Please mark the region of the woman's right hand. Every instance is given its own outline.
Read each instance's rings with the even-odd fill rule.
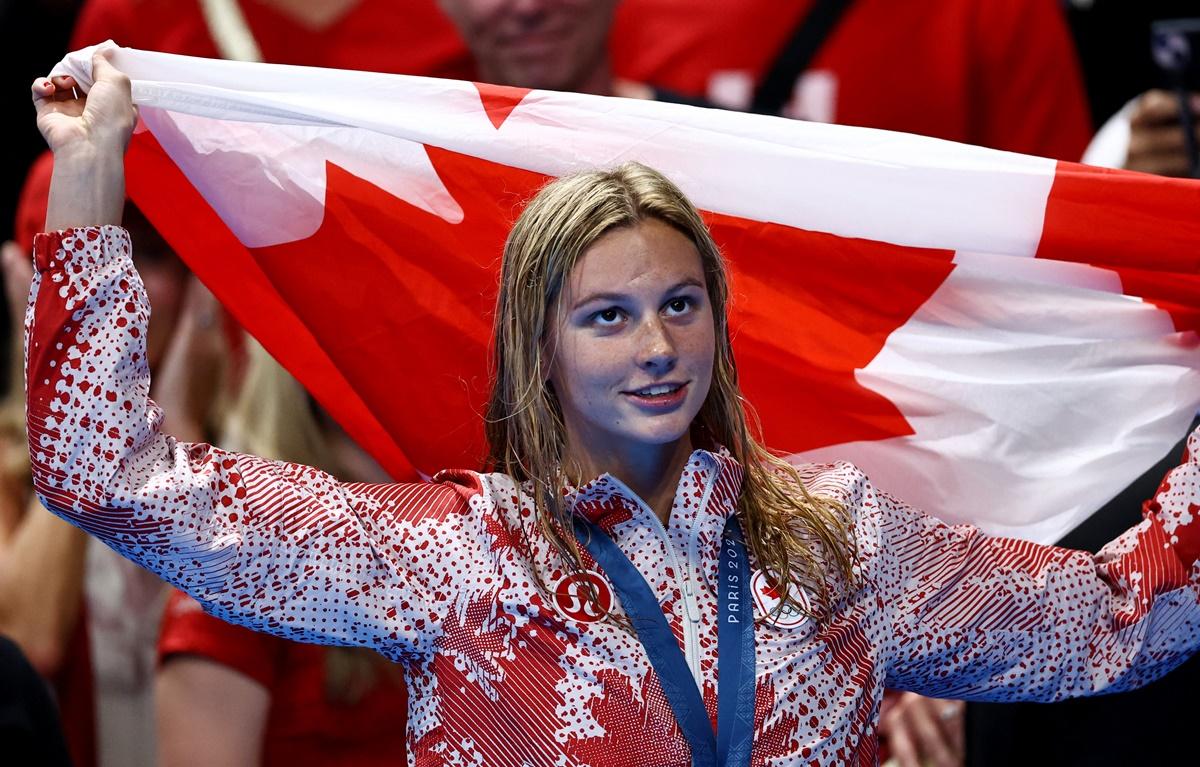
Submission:
[[[38,128],[56,156],[77,151],[124,152],[136,123],[137,115],[132,99],[129,78],[109,62],[109,51],[96,51],[92,60],[94,84],[86,95],[80,92],[74,78],[67,76],[36,79],[31,87],[37,115]]]
[[[123,156],[137,120],[129,78],[112,65],[107,51],[97,51],[93,56],[93,86],[86,95],[79,92],[74,77],[38,78],[31,86],[38,126],[55,157],[45,229],[51,231],[83,226],[99,226],[120,223],[125,200]]]

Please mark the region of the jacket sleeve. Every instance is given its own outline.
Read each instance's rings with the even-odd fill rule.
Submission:
[[[466,482],[350,486],[312,468],[227,452],[205,444],[183,444],[159,432],[162,413],[150,398],[145,336],[150,312],[143,286],[133,266],[127,232],[114,226],[41,234],[35,242],[35,274],[26,319],[27,423],[34,487],[46,507],[196,598],[215,616],[300,641],[373,646],[394,657],[423,649],[433,637],[441,610],[434,541],[444,529],[463,529],[452,517],[469,513],[479,488]]]
[[[1196,459],[1200,436],[1191,434],[1186,461],[1166,475],[1155,498],[1144,505],[1144,520],[1095,554],[988,536],[968,525],[948,526],[864,485],[859,487],[864,512],[879,525],[869,533],[876,543],[869,578],[876,585],[892,628],[888,642],[888,686],[933,696],[986,700],[1053,700],[1130,689],[1151,682],[1188,658],[1200,645],[1200,525],[1200,466]]]

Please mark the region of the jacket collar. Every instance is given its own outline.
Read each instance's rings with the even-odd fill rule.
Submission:
[[[680,518],[686,507],[691,509],[689,516],[694,515],[700,504],[705,504],[714,512],[726,517],[736,509],[736,500],[741,491],[744,469],[723,446],[717,446],[713,451],[698,449],[690,455],[677,487],[672,509],[672,519]],[[620,480],[609,473],[605,473],[576,488],[568,487],[563,491],[566,508],[573,514],[578,514],[610,533],[613,526],[652,512],[642,499]],[[717,488],[732,496],[727,502],[713,504],[704,495],[708,487]]]

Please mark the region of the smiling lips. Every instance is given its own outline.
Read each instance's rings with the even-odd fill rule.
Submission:
[[[660,412],[672,410],[682,404],[686,397],[688,384],[667,382],[644,387],[636,390],[621,392],[637,405],[644,409]]]

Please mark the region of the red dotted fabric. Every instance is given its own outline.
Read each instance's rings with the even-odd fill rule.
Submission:
[[[28,427],[35,486],[46,506],[195,597],[215,616],[301,642],[370,645],[404,664],[410,688],[408,742],[415,765],[687,765],[689,752],[641,646],[617,621],[596,620],[577,604],[563,564],[535,525],[527,492],[505,475],[444,471],[427,484],[347,485],[317,470],[177,441],[157,431],[162,413],[150,399],[144,345],[149,309],[124,230],[108,226],[38,235],[33,293],[27,315]],[[971,527],[945,525],[885,495],[848,463],[802,468],[809,490],[841,500],[854,514],[860,585],[822,626],[797,614],[768,615],[775,599],[764,577],[754,576],[757,647],[755,764],[875,764],[878,709],[884,686],[950,697],[1049,700],[1137,686],[1169,670],[1200,643],[1200,522],[1200,466],[1191,458],[1168,475],[1143,522],[1096,555],[985,536]],[[607,474],[569,493],[568,504],[606,529],[651,585],[702,687],[711,718],[716,714],[716,577],[720,532],[741,488],[742,469],[725,454],[696,451],[684,471],[666,530],[626,487]]]

